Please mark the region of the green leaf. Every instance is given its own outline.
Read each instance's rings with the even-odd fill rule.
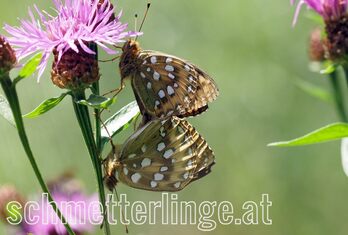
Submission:
[[[89,106],[95,109],[107,109],[113,104],[116,102],[116,98],[109,98],[92,94],[87,100],[80,100],[76,103],[88,106]]]
[[[6,119],[9,123],[15,127],[17,127],[16,126],[12,112],[12,111],[9,104],[7,100],[4,96],[0,95],[0,115]]]
[[[336,140],[346,137],[348,137],[348,124],[344,123],[334,123],[314,131],[306,135],[289,141],[285,141],[273,143],[269,144],[268,146],[286,147],[307,145]]]
[[[111,117],[104,123],[107,129],[107,132],[104,126],[102,124],[101,131],[101,141],[103,147],[109,140],[109,133],[111,137],[112,137],[124,130],[128,128],[133,121],[137,118],[140,113],[139,108],[136,102],[135,101],[127,105],[120,110]]]
[[[39,53],[35,55],[30,59],[29,60],[20,71],[18,77],[15,79],[15,83],[19,82],[19,81],[32,75],[36,70],[41,61],[42,57],[42,53]]]
[[[34,118],[39,116],[47,112],[57,106],[65,97],[68,93],[64,93],[57,97],[48,99],[43,102],[36,108],[31,112],[23,116],[23,117],[28,118]]]
[[[295,81],[295,85],[302,90],[313,97],[318,99],[329,103],[333,103],[334,102],[334,98],[332,93],[326,90],[321,87],[306,81],[300,79]]]

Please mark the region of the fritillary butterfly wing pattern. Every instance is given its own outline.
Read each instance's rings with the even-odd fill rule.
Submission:
[[[117,167],[116,174],[118,179],[127,185],[135,188],[153,191],[177,191],[181,190],[194,181],[208,174],[214,164],[214,154],[206,142],[192,126],[188,122],[175,117],[163,121],[159,120],[151,121],[141,128],[126,141],[120,153],[119,163],[113,164]]]
[[[120,62],[121,78],[131,77],[132,87],[138,103],[143,115],[147,115],[158,118],[163,118],[171,116],[185,117],[192,116],[199,114],[207,109],[209,103],[216,99],[219,94],[217,86],[211,77],[196,66],[184,60],[177,57],[154,51],[145,51],[141,50],[137,42],[132,41],[128,41],[124,47]]]
[[[203,139],[187,121],[182,121],[181,124],[185,127],[182,129],[190,130],[190,136],[197,135],[199,136],[196,141],[195,144],[196,154],[200,160],[196,161],[197,166],[196,166],[194,175],[193,176],[192,181],[198,180],[199,179],[210,173],[212,167],[215,163],[214,153],[213,152],[206,141]]]
[[[132,85],[139,97],[142,104],[152,116],[160,117],[177,116],[183,117],[192,115],[197,111],[207,106],[209,102],[215,100],[218,95],[218,90],[216,84],[207,74],[190,63],[173,56],[163,54],[159,52],[149,51],[142,51],[137,59],[143,61],[139,67],[139,73],[137,73],[132,81]]]

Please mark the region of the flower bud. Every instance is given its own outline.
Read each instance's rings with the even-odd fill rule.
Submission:
[[[10,217],[11,214],[9,212],[7,207],[10,202],[16,202],[23,206],[24,206],[25,202],[25,199],[21,195],[16,189],[14,186],[6,185],[5,185],[0,188],[0,220],[6,223],[8,223],[7,218]]]
[[[322,37],[322,32],[320,28],[316,28],[311,32],[309,44],[309,57],[311,61],[316,62],[321,62],[325,60],[326,58],[326,47],[327,49],[326,43],[326,39]]]
[[[0,36],[0,74],[3,73],[7,73],[13,68],[17,61],[16,56],[14,51],[10,45],[6,40],[4,37]]]
[[[95,55],[90,54],[78,47],[79,53],[75,52],[74,50],[70,49],[64,53],[60,60],[58,51],[55,48],[53,52],[54,56],[54,60],[51,73],[51,78],[53,83],[57,86],[63,89],[76,90],[82,90],[86,88],[95,82],[99,80],[100,76],[99,71],[98,62],[95,58]]]

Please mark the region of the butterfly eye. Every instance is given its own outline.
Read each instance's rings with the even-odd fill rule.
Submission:
[[[123,52],[128,51],[129,51],[130,48],[131,50],[131,43],[132,45],[131,40],[130,40],[128,41],[123,45],[122,50]]]

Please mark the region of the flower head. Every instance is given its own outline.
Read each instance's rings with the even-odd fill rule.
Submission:
[[[93,232],[95,223],[100,225],[101,221],[93,221],[93,225],[90,220],[101,214],[99,208],[93,205],[99,205],[98,197],[96,194],[89,196],[81,193],[77,193],[69,195],[64,193],[54,192],[52,196],[75,233],[78,234],[84,234]],[[65,227],[58,217],[45,197],[41,197],[37,202],[39,206],[37,210],[31,212],[31,216],[35,216],[39,219],[33,223],[23,224],[22,229],[25,234],[29,233],[34,234],[51,235],[49,234],[63,235],[67,235]]]
[[[34,6],[36,12],[39,17],[36,19],[31,9],[29,9],[30,20],[21,20],[21,27],[13,27],[6,24],[4,28],[11,36],[7,39],[15,48],[18,58],[21,59],[39,51],[44,55],[38,69],[40,78],[47,64],[48,59],[51,53],[55,51],[57,55],[57,60],[58,64],[64,54],[70,50],[76,53],[83,52],[94,56],[95,52],[89,48],[89,43],[94,43],[98,45],[109,54],[114,54],[117,52],[107,47],[125,41],[125,38],[140,35],[136,32],[126,31],[127,25],[120,22],[122,12],[117,16],[114,15],[114,7],[109,0],[98,1],[98,0],[60,0],[53,0],[57,16],[53,16],[46,12],[40,10]]]
[[[59,208],[76,234],[84,234],[93,232],[95,224],[101,224],[102,219],[99,204],[98,196],[95,194],[89,196],[84,193],[81,183],[70,174],[64,174],[64,175],[48,183],[50,189],[53,197]],[[38,210],[32,211],[30,215],[38,218],[37,223],[30,223],[24,222],[21,227],[24,234],[33,233],[31,234],[52,235],[50,234],[59,235],[67,235],[66,229],[52,208],[45,195],[44,195],[37,200],[38,206],[39,204]]]
[[[80,53],[76,53],[72,48],[65,52],[63,56],[59,59],[59,53],[55,48],[53,52],[54,56],[54,60],[52,66],[51,75],[51,79],[54,84],[60,88],[64,89],[75,90],[82,90],[86,88],[90,85],[99,80],[100,76],[98,62],[94,55],[88,53],[79,48]]]
[[[325,24],[325,29],[326,37],[324,38],[325,44],[325,48],[327,53],[326,58],[335,61],[339,63],[346,63],[346,59],[348,54],[348,40],[347,42],[348,34],[348,0],[299,0],[297,8],[295,15],[294,22],[295,25],[300,9],[304,4],[315,11],[322,16]],[[291,0],[291,3],[294,4],[296,0]]]
[[[325,21],[334,20],[336,20],[347,13],[348,4],[348,0],[300,0],[298,3],[297,8],[294,19],[294,24],[296,23],[298,16],[302,6],[306,5],[311,9],[315,11],[322,16]],[[295,4],[295,0],[291,0],[291,4]]]
[[[14,50],[12,48],[6,40],[5,38],[0,35],[0,73],[6,73],[10,71],[14,66],[17,60]]]

